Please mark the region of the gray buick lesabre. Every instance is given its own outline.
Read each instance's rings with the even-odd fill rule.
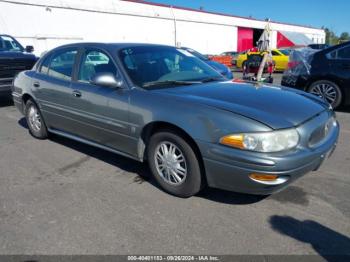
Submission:
[[[206,186],[252,194],[270,194],[280,190],[303,175],[318,168],[335,148],[339,133],[339,127],[334,113],[328,104],[319,98],[300,91],[280,87],[241,82],[228,81],[212,68],[185,50],[167,46],[139,44],[121,44],[79,43],[56,48],[41,58],[32,70],[20,73],[15,79],[12,94],[16,106],[25,115],[30,132],[35,138],[44,139],[51,133],[60,135],[141,161],[147,161],[154,178],[166,192],[182,197],[192,196]]]

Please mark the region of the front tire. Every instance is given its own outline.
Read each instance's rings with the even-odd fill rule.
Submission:
[[[155,179],[162,189],[171,194],[176,196],[185,198],[190,197],[196,194],[200,191],[203,182],[201,172],[200,164],[194,151],[188,142],[178,134],[168,131],[163,131],[152,135],[147,151],[148,162],[152,173]]]
[[[48,136],[47,128],[44,121],[41,113],[40,110],[35,102],[31,99],[30,99],[26,102],[25,107],[25,115],[30,134],[34,137],[38,139],[46,139]]]
[[[322,98],[330,104],[334,109],[341,105],[342,101],[342,92],[338,85],[333,82],[326,80],[322,80],[312,83],[310,86],[307,90],[309,93],[313,94]]]

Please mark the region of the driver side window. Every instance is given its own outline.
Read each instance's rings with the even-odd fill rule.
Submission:
[[[78,81],[89,83],[97,74],[106,73],[110,73],[114,75],[115,75],[117,74],[117,70],[113,62],[109,56],[105,53],[99,50],[87,50],[82,58],[82,60],[79,71],[78,77]]]

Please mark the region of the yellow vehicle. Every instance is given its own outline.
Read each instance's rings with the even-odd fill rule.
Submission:
[[[273,49],[271,52],[273,61],[275,62],[275,71],[282,71],[286,70],[288,66],[289,56],[290,50],[288,49]],[[241,53],[239,54],[237,59],[236,66],[238,68],[242,68],[244,63],[247,59],[247,54],[259,54],[262,52],[252,52],[248,51],[248,52]]]

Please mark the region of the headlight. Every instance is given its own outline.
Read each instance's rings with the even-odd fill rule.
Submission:
[[[286,130],[267,132],[256,133],[252,133],[234,134],[225,136],[220,139],[220,143],[224,145],[246,150],[252,151],[263,152],[278,152],[287,150],[296,147],[299,141],[299,135],[296,129],[286,129]]]

